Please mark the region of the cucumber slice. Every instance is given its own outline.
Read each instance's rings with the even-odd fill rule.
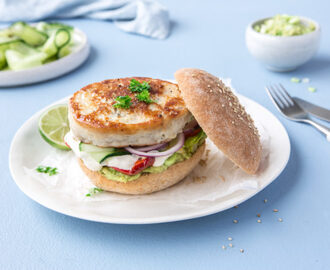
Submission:
[[[62,28],[66,29],[70,31],[73,30],[73,27],[68,25],[57,22],[45,23],[47,22],[40,22],[36,25],[36,29],[39,31],[44,32],[51,32],[58,29]]]
[[[26,55],[18,51],[9,49],[10,50],[6,50],[5,54],[8,65],[11,70],[20,70],[42,65],[44,59],[48,56],[41,52],[35,53],[30,55]]]
[[[57,30],[55,36],[55,45],[57,48],[61,48],[68,44],[70,42],[71,36],[70,32],[66,29],[62,28]]]
[[[6,65],[7,62],[6,61],[5,52],[4,51],[0,51],[0,70],[4,69]]]
[[[99,163],[101,163],[108,158],[112,156],[119,156],[129,154],[125,149],[121,148],[104,148],[95,146],[90,144],[80,143],[79,146],[80,151],[88,153],[91,157]]]
[[[66,56],[70,54],[72,52],[70,47],[71,46],[67,45],[63,47],[58,51],[57,56],[57,58],[61,58]]]
[[[69,31],[65,29],[58,29],[57,31],[52,33],[50,37],[44,45],[41,50],[49,56],[47,57],[51,57],[58,54],[62,47],[63,47],[69,43],[70,42],[71,36]]]
[[[15,22],[10,28],[13,34],[22,39],[23,41],[32,46],[38,46],[43,45],[46,41],[48,37],[48,35],[35,29],[35,28],[30,26],[23,22]]]

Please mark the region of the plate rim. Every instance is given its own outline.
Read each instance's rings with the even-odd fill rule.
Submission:
[[[282,166],[278,168],[274,171],[274,177],[258,189],[249,191],[246,196],[231,203],[225,207],[216,207],[217,205],[200,209],[194,214],[180,214],[171,216],[167,215],[162,217],[136,218],[101,217],[99,216],[94,218],[88,217],[84,217],[78,214],[74,213],[74,209],[65,209],[51,205],[44,204],[40,198],[34,196],[33,192],[27,191],[16,178],[20,177],[14,171],[12,159],[13,153],[13,149],[15,142],[22,131],[33,119],[49,108],[57,104],[67,101],[71,96],[71,95],[56,101],[36,112],[24,122],[16,132],[11,142],[9,152],[9,167],[12,179],[23,193],[31,199],[46,208],[62,214],[83,220],[86,220],[96,222],[112,224],[128,224],[132,225],[145,224],[156,224],[181,221],[203,217],[222,212],[233,207],[233,206],[238,205],[248,200],[255,195],[263,190],[273,182],[275,181],[285,168],[289,160],[291,152],[291,143],[286,129],[276,116],[265,107],[253,100],[241,94],[237,94],[240,100],[242,98],[253,104],[253,106],[258,106],[267,111],[278,123],[282,128],[285,139],[287,143],[287,154]]]

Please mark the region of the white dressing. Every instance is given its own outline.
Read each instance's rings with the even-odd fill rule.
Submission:
[[[101,170],[102,166],[101,164],[100,164],[91,157],[87,154],[89,153],[81,152],[79,148],[80,141],[75,139],[74,138],[71,132],[70,132],[66,134],[64,140],[70,147],[76,156],[80,158],[84,163],[87,168],[93,171],[97,171]]]
[[[100,164],[103,166],[114,167],[126,170],[130,170],[134,165],[135,163],[139,158],[138,156],[134,155],[124,155],[120,156],[115,156],[107,158],[107,159]]]

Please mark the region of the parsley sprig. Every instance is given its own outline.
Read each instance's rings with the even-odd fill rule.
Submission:
[[[150,86],[148,82],[144,81],[142,83],[136,80],[137,79],[133,79],[130,81],[130,85],[129,88],[131,91],[132,92],[136,92],[138,93],[136,96],[138,100],[144,102],[148,104],[156,102],[150,99],[150,94],[149,89],[150,91]]]
[[[144,102],[148,104],[156,102],[150,98],[150,94],[149,89],[150,91],[150,86],[148,82],[144,81],[142,83],[135,79],[131,79],[129,87],[129,90],[133,93],[137,93],[136,97],[139,101]],[[131,97],[127,95],[125,96],[119,96],[115,98],[116,102],[113,106],[116,108],[121,108],[128,109],[132,105],[131,98]]]
[[[36,171],[40,173],[44,173],[49,174],[49,176],[55,175],[58,174],[58,169],[56,167],[52,168],[54,167],[44,166],[38,166],[36,169]]]
[[[130,108],[131,104],[132,104],[131,99],[132,98],[127,95],[125,96],[119,96],[115,98],[116,103],[113,106],[116,108],[122,108],[126,109]]]
[[[98,193],[103,192],[103,190],[99,188],[92,188],[88,191],[90,192],[85,195],[86,197],[90,197]]]
[[[143,90],[143,91],[136,95],[137,99],[140,101],[144,102],[148,104],[155,102],[156,101],[151,100],[150,97],[150,92],[147,90]]]
[[[144,81],[142,83],[136,80],[137,79],[132,79],[130,82],[130,84],[129,88],[131,92],[136,92],[140,93],[144,91],[148,91],[150,90],[150,86],[148,82]]]

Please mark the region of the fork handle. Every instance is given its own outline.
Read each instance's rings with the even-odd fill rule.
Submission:
[[[326,136],[327,140],[330,141],[330,130],[329,128],[314,121],[310,119],[304,119],[304,123],[305,122],[313,126]]]

